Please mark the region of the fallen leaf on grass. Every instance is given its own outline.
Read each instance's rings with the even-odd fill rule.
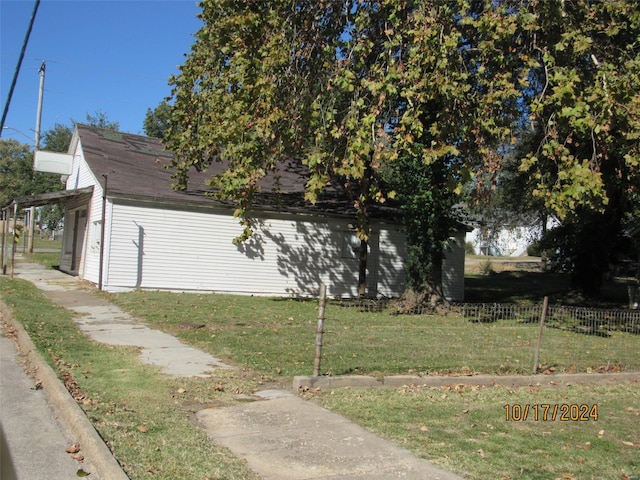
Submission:
[[[429,430],[430,429],[426,426],[423,426],[419,429],[424,432],[428,432]]]
[[[137,430],[142,433],[147,433],[148,431],[147,427],[141,425],[137,427]]]
[[[623,444],[627,446],[633,447],[637,447],[636,446],[633,442],[626,441],[622,441]]]

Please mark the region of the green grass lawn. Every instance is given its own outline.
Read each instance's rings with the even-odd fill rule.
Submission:
[[[370,430],[408,449],[418,456],[429,460],[468,479],[570,479],[615,480],[637,478],[640,474],[640,386],[637,382],[610,386],[575,385],[570,387],[545,389],[533,386],[520,388],[453,386],[434,388],[411,386],[395,389],[342,389],[320,392],[314,398],[327,408],[337,411]],[[588,405],[592,414],[597,408],[597,421],[593,416],[577,421],[561,421],[559,413],[552,421],[553,405]],[[544,421],[542,406],[538,411],[537,422],[531,409],[526,421],[507,421],[505,405],[511,408],[550,404],[550,410]]]
[[[539,324],[517,320],[486,323],[472,322],[457,315],[395,315],[392,310],[377,312],[364,312],[355,307],[344,307],[329,301],[325,311],[322,366],[322,374],[406,374],[487,373],[491,374],[532,373]],[[126,310],[140,316],[153,325],[228,361],[243,365],[264,375],[288,377],[313,374],[318,301],[222,295],[203,295],[137,291],[107,295],[111,300]],[[559,371],[576,372],[596,371],[614,366],[616,370],[640,370],[640,335],[626,332],[612,332],[608,338],[565,330],[549,328],[544,331],[539,364]],[[197,329],[183,327],[185,322],[202,325]]]
[[[176,379],[159,374],[157,370],[141,364],[134,349],[96,344],[78,332],[69,311],[53,306],[31,283],[1,277],[0,286],[1,300],[10,306],[47,360],[82,393],[80,404],[132,479],[156,479],[253,478],[242,462],[210,442],[194,424],[193,413],[202,408],[234,404],[237,392],[250,393],[273,383],[288,387],[293,376],[312,374],[318,306],[316,301],[221,295],[138,292],[101,294],[155,327],[241,367],[217,372],[213,379]],[[307,392],[312,399],[425,458],[470,479],[573,479],[617,479],[640,475],[640,384],[628,383],[615,386],[572,386],[543,389],[533,386],[521,388],[454,386],[433,389],[414,385],[396,389],[343,389]],[[498,321],[490,323],[472,322],[457,315],[394,315],[392,311],[367,312],[329,302],[326,311],[322,372],[334,374],[447,373],[530,373],[538,330],[535,323]],[[640,335],[615,331],[609,338],[556,329],[545,329],[540,361],[546,366],[555,366],[557,371],[586,371],[611,364],[627,370],[640,370]],[[512,422],[505,419],[505,405],[535,405],[539,404],[598,405],[598,418],[584,421],[535,420]]]

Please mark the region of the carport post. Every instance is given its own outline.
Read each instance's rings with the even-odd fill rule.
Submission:
[[[14,275],[15,265],[15,252],[17,244],[16,238],[17,224],[18,204],[14,201],[13,205],[14,205],[13,231],[12,244],[11,272],[10,278],[13,279]]]
[[[27,240],[27,252],[31,254],[34,250],[35,225],[35,207],[31,206],[29,210],[29,228]]]
[[[2,209],[2,214],[1,216],[3,224],[2,229],[1,250],[0,261],[0,268],[2,272],[2,276],[6,274],[6,232],[8,231],[7,224],[7,209],[6,207]]]

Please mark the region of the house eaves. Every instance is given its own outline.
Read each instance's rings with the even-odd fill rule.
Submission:
[[[313,205],[305,201],[303,194],[283,194],[258,192],[255,201],[250,207],[248,215],[264,213],[269,214],[279,214],[308,215],[330,218],[341,218],[352,219],[356,212],[350,203],[327,195]],[[183,192],[170,198],[162,196],[137,195],[129,193],[108,192],[107,199],[117,202],[144,204],[167,208],[190,208],[210,210],[234,210],[238,207],[233,201],[218,199],[204,192],[191,193]],[[372,219],[387,220],[397,223],[397,210],[392,208],[384,209],[373,207]]]

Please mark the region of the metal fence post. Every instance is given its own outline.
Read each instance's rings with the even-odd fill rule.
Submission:
[[[326,300],[326,286],[321,283],[319,294],[319,305],[317,325],[316,336],[316,347],[313,376],[319,376],[322,353],[322,349],[324,328],[324,316]]]
[[[539,358],[539,354],[541,345],[541,341],[544,324],[546,318],[548,307],[548,300],[549,302],[548,296],[545,296],[543,302],[542,311],[541,313],[539,329],[537,342],[534,359],[533,372],[534,375],[537,374]]]

